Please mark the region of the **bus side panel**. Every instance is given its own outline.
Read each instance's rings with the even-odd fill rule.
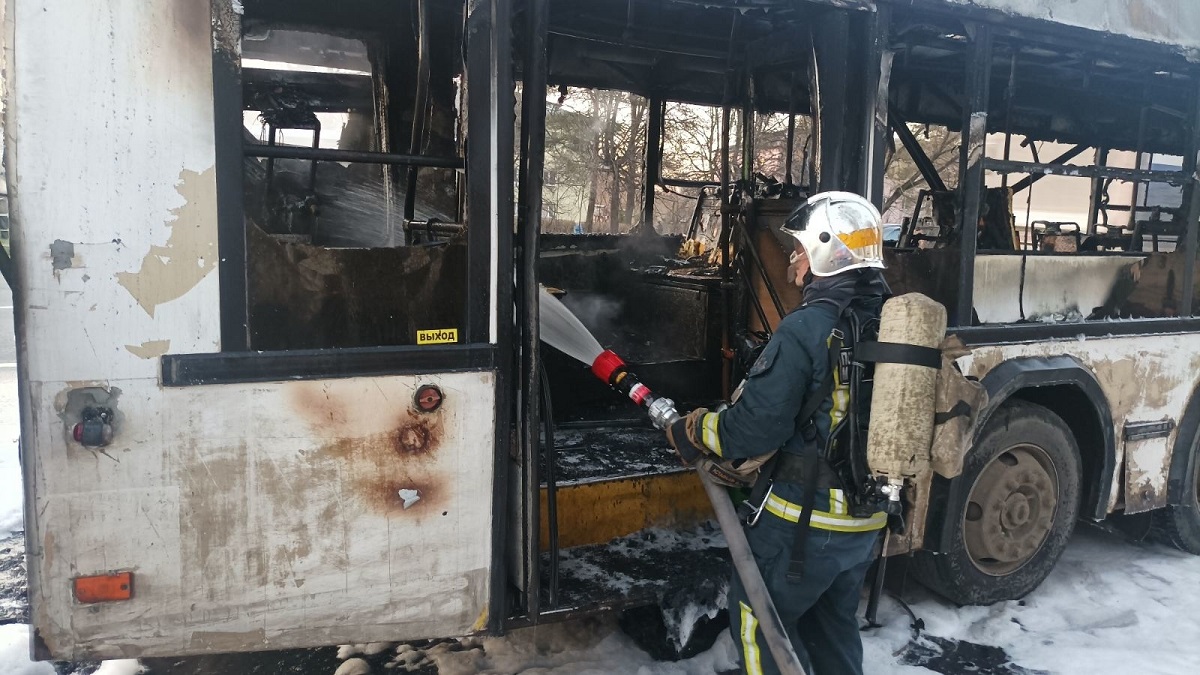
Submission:
[[[13,247],[23,305],[24,342],[19,342],[28,378],[41,381],[88,381],[157,377],[159,354],[220,351],[220,335],[212,73],[211,21],[207,3],[188,0],[124,0],[82,5],[66,0],[13,0],[14,39],[7,115],[8,173],[14,208]]]
[[[158,382],[161,354],[217,352],[221,347],[214,153],[211,17],[209,3],[198,0],[113,0],[85,4],[66,0],[7,0],[7,168],[12,206],[19,363],[31,606],[36,655],[64,659],[127,657],[277,648],[461,634],[483,627],[489,585],[495,377],[487,372],[421,377],[404,376],[165,389]],[[133,573],[132,599],[86,605],[75,598],[73,578],[116,571]],[[99,403],[114,409],[115,438],[105,450],[87,450],[70,437],[83,408]],[[443,387],[445,404],[427,416],[412,410],[415,389],[426,382]]]
[[[1051,341],[1023,344],[979,346],[959,363],[967,374],[981,378],[1002,362],[1017,357],[1068,355],[1074,356],[1095,374],[1110,406],[1117,443],[1116,468],[1125,475],[1113,476],[1105,512],[1111,512],[1126,504],[1135,512],[1166,505],[1171,453],[1179,430],[1177,425],[1167,437],[1133,441],[1124,441],[1124,429],[1127,424],[1171,420],[1178,424],[1190,397],[1198,385],[1197,375],[1200,371],[1200,342],[1195,335],[1140,335],[1140,336]],[[1128,486],[1125,496],[1120,493],[1123,484]]]
[[[164,389],[144,380],[112,381],[106,386],[121,390],[119,441],[105,452],[92,452],[68,441],[57,415],[42,415],[31,439],[39,450],[34,470],[39,583],[31,589],[37,633],[55,656],[98,658],[252,650],[464,634],[484,628],[491,548],[492,442],[478,430],[492,428],[494,377],[488,372],[436,376],[372,378]],[[71,578],[113,571],[133,571],[135,592],[129,601],[82,605],[73,598]],[[421,384],[437,384],[446,396],[435,413],[416,412],[413,394]],[[75,385],[61,382],[34,385],[40,409],[51,408]],[[461,442],[474,434],[481,442]]]

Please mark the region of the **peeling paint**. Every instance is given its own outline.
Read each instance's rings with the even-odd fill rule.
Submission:
[[[184,205],[172,211],[172,217],[165,223],[170,230],[170,237],[164,246],[151,246],[137,272],[121,272],[117,274],[118,283],[128,291],[152,318],[158,306],[181,297],[193,288],[216,267],[217,246],[208,226],[215,217],[215,170],[211,168],[201,173],[185,170],[181,174],[177,190],[185,201]]]
[[[51,261],[53,270],[57,271],[73,267],[73,260],[75,255],[73,242],[58,239],[51,243],[49,248]]]
[[[169,350],[170,340],[155,340],[141,343],[140,345],[126,345],[125,348],[131,353],[143,359],[152,359],[163,355]]]
[[[409,508],[421,499],[419,490],[413,489],[400,489],[397,494],[403,502],[403,509],[407,510]]]

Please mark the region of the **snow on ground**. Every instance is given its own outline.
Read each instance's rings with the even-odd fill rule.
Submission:
[[[1135,544],[1089,526],[1080,526],[1056,570],[1039,589],[1022,600],[981,607],[958,608],[911,584],[906,592],[911,609],[925,624],[924,634],[961,642],[1000,647],[1012,662],[969,670],[962,660],[948,665],[928,662],[929,668],[904,664],[941,651],[936,643],[920,637],[917,649],[910,649],[911,619],[898,602],[886,597],[878,616],[883,627],[863,633],[866,675],[905,675],[970,672],[1015,675],[1019,673],[1137,673],[1141,675],[1181,675],[1195,673],[1200,660],[1200,614],[1194,610],[1200,595],[1200,559],[1159,546]],[[438,645],[421,653],[404,644],[397,648],[396,664],[414,668],[435,665],[440,675],[523,673],[529,675],[596,675],[614,673],[645,675],[706,675],[736,668],[736,653],[728,633],[723,634],[713,648],[689,660],[673,663],[655,662],[619,630],[611,617],[521,629],[506,636]]]
[[[23,528],[22,507],[22,497],[23,491],[21,473],[17,450],[17,440],[20,433],[19,426],[19,417],[15,367],[0,362],[0,538]]]
[[[31,662],[28,657],[29,649],[29,627],[21,624],[0,625],[0,671],[5,675],[56,675],[56,668],[47,662]],[[134,675],[143,671],[135,660],[107,661],[96,670],[90,670],[90,675]]]

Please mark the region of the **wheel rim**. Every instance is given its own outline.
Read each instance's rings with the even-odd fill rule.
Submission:
[[[1040,549],[1051,531],[1057,507],[1059,490],[1057,473],[1047,452],[1036,445],[1022,444],[1008,449],[992,459],[980,474],[971,488],[963,518],[963,533],[968,554],[973,564],[983,573],[995,576],[1010,574],[1026,564]]]

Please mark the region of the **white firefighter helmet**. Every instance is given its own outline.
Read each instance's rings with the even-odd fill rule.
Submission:
[[[798,240],[809,258],[810,269],[815,276],[829,276],[849,270],[871,267],[881,269],[885,267],[883,260],[883,233],[882,218],[878,210],[865,198],[853,193],[832,191],[815,194],[794,210],[781,229]]]

